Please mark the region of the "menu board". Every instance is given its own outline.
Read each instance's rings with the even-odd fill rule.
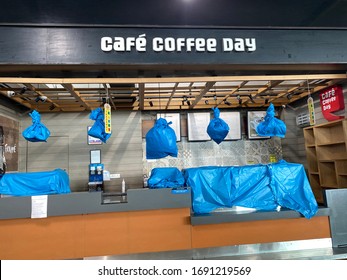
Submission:
[[[204,112],[200,112],[198,113],[187,113],[188,134],[188,141],[206,141],[211,140],[210,136],[207,133],[207,128],[209,124],[210,120],[210,114],[209,112],[203,113]]]
[[[229,128],[230,129],[228,134],[224,140],[239,140],[242,138],[241,135],[241,116],[240,112],[220,112],[220,118],[226,122],[228,124]]]
[[[256,131],[256,128],[260,122],[264,121],[264,119],[266,115],[266,111],[248,111],[248,138],[251,139],[262,139],[271,138],[258,135]]]
[[[157,119],[162,118],[166,119],[167,122],[172,122],[172,124],[170,124],[170,126],[175,132],[177,140],[177,142],[181,141],[181,134],[180,117],[180,113],[158,113],[157,115]]]

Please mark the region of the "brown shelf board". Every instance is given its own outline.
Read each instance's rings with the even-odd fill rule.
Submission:
[[[336,185],[332,186],[322,185],[321,186],[323,188],[332,189],[336,189],[339,187]]]
[[[317,144],[317,146],[327,146],[332,145],[345,144],[345,141],[343,140],[339,141],[337,141],[326,143]]]

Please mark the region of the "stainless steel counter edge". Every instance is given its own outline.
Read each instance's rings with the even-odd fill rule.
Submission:
[[[280,211],[266,211],[242,212],[231,211],[229,212],[215,212],[208,214],[191,214],[191,225],[199,225],[216,224],[236,222],[252,221],[269,220],[281,219],[298,218],[303,218],[303,216],[298,212],[288,209],[283,209]],[[315,216],[330,216],[330,209],[325,207],[320,207]]]
[[[47,217],[56,216],[87,214],[113,212],[121,212],[147,210],[178,208],[191,208],[191,196],[190,191],[183,193],[172,193],[172,189],[129,189],[127,192],[127,202],[121,203],[113,203],[103,204],[101,192],[74,192],[67,194],[48,195],[47,212]],[[0,219],[31,218],[31,196],[25,196],[23,197],[6,197],[0,198]]]

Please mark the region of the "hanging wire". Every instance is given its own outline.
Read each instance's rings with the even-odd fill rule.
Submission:
[[[308,97],[311,97],[310,87],[309,86],[309,82],[307,78],[307,82],[308,94],[309,92]]]

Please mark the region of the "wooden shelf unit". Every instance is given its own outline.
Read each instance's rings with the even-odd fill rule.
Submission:
[[[305,128],[304,130],[305,146],[308,168],[308,172],[309,178],[313,192],[318,202],[323,202],[323,189],[328,188],[347,188],[347,120],[345,119]]]

